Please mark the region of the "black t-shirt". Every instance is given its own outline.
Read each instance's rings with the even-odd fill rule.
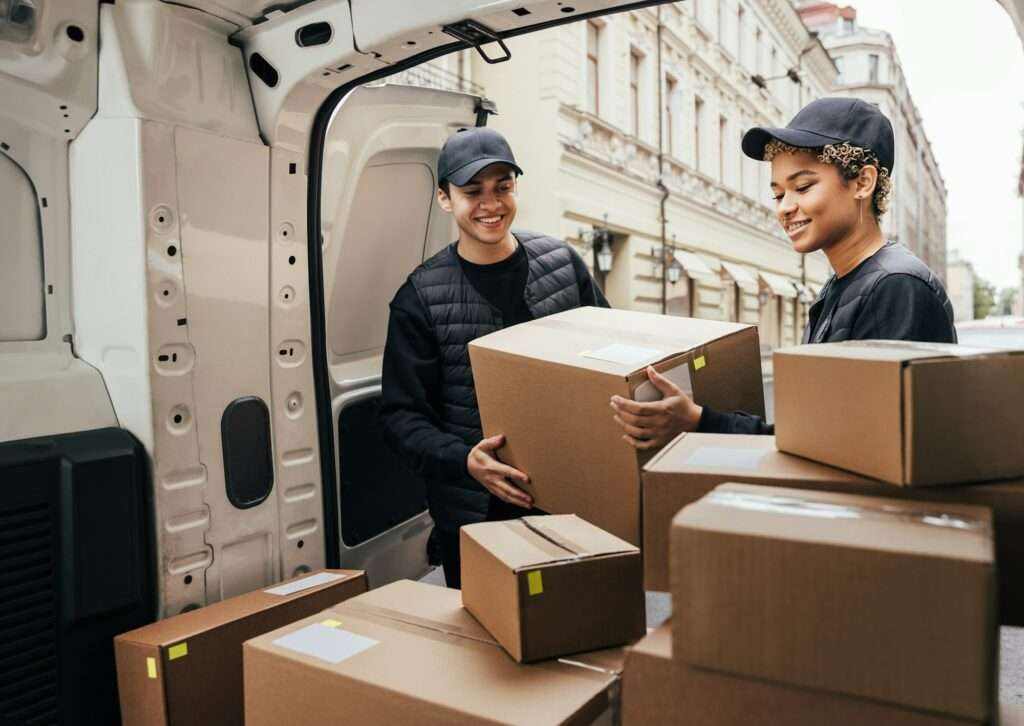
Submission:
[[[479,264],[468,261],[460,256],[459,261],[464,272],[473,288],[483,296],[489,303],[499,310],[505,327],[532,320],[533,317],[526,303],[524,294],[528,273],[528,259],[524,248],[517,244],[516,250],[506,259],[496,263],[486,264]]]

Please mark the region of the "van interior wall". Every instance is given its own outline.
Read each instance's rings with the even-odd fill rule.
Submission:
[[[97,8],[93,0],[70,0],[32,15],[31,31],[19,37],[9,25],[0,50],[0,180],[0,216],[5,236],[0,248],[0,411],[0,443],[116,425],[116,419],[99,373],[73,356],[69,249],[68,144],[95,111],[97,75]]]
[[[279,219],[269,213],[270,188],[304,187],[293,158],[276,156],[260,140],[241,52],[226,40],[236,27],[203,12],[161,2],[101,4],[100,90],[97,113],[72,145],[73,261],[77,354],[101,371],[120,423],[143,443],[151,460],[160,615],[173,614],[238,594],[324,564],[316,429],[305,403],[312,399],[308,349],[305,255],[297,240],[306,236],[302,219]]]

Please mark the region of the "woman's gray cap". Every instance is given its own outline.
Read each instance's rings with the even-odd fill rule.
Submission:
[[[441,150],[438,162],[438,185],[447,181],[456,186],[464,186],[481,170],[494,163],[504,163],[509,165],[520,175],[524,174],[515,159],[507,140],[498,131],[485,127],[462,128],[446,140]]]
[[[754,127],[745,133],[742,140],[742,150],[749,157],[759,161],[764,160],[765,147],[773,138],[794,147],[818,149],[826,145],[847,142],[854,146],[868,149],[876,155],[880,164],[892,174],[894,161],[894,133],[890,121],[875,105],[856,98],[829,97],[815,100],[803,108],[785,128]]]

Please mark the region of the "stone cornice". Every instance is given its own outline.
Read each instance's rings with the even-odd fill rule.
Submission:
[[[761,5],[771,21],[772,25],[780,31],[790,44],[793,51],[798,54],[805,48],[811,37],[809,32],[800,17],[798,13],[789,0],[761,0]]]
[[[560,123],[559,139],[566,153],[578,156],[620,174],[623,181],[655,190],[658,179],[657,148],[628,135],[600,118],[563,104],[559,113],[572,124],[567,128]],[[726,186],[673,157],[665,156],[663,180],[667,188],[679,199],[714,212],[732,223],[756,230],[767,237],[784,242],[783,235],[769,206]]]

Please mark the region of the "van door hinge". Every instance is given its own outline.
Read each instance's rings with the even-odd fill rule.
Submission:
[[[485,97],[477,97],[475,101],[474,112],[476,115],[476,121],[475,125],[478,127],[483,127],[487,125],[489,115],[498,115],[497,107],[495,102]]]
[[[482,58],[489,64],[501,63],[511,59],[511,53],[498,34],[486,26],[474,20],[468,19],[442,27],[443,32],[465,42],[476,49]],[[504,57],[489,57],[481,47],[491,43],[497,43],[503,52]]]

